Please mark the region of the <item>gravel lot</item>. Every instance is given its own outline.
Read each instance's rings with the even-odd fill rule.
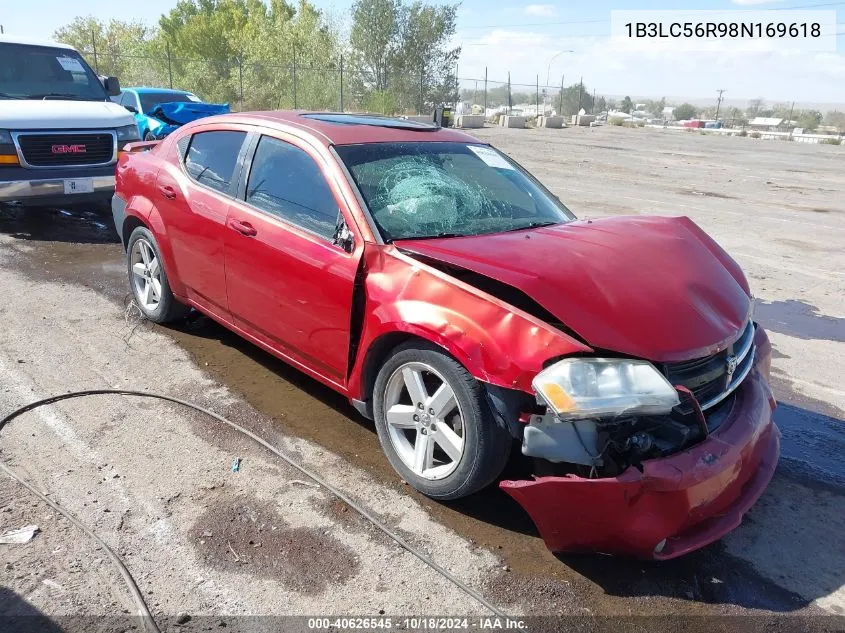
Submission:
[[[781,405],[775,416],[784,433],[783,458],[770,488],[739,529],[715,545],[680,560],[658,565],[595,556],[555,557],[547,551],[524,513],[494,487],[460,503],[438,504],[411,491],[398,480],[379,450],[373,427],[341,398],[201,316],[169,329],[139,323],[128,304],[122,252],[107,216],[88,209],[0,210],[0,416],[30,400],[71,390],[116,387],[147,389],[197,401],[243,424],[346,491],[496,605],[510,613],[621,615],[752,615],[766,627],[786,615],[845,614],[845,541],[840,537],[845,508],[845,389],[840,382],[845,366],[845,148],[719,137],[665,130],[605,128],[555,130],[483,129],[476,136],[495,144],[532,171],[580,217],[631,214],[690,215],[743,265],[757,299],[757,317],[769,330],[774,348],[775,389]],[[303,484],[301,475],[233,432],[194,413],[154,401],[102,398],[64,403],[23,416],[0,435],[0,458],[82,519],[123,556],[155,614],[165,620],[185,611],[198,615],[277,614],[484,614],[485,609],[376,530],[322,489]],[[52,616],[117,614],[134,608],[105,555],[67,522],[8,478],[0,475],[0,532],[35,523],[42,532],[25,545],[0,545],[0,615],[35,610]],[[239,456],[242,466],[236,474],[230,466]]]

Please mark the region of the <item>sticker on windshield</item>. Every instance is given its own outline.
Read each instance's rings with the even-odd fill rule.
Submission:
[[[56,57],[57,60],[61,66],[65,71],[84,73],[85,72],[84,68],[78,59],[71,57]]]
[[[489,166],[503,169],[514,170],[514,167],[509,163],[499,154],[494,150],[485,146],[479,146],[471,145],[468,146],[471,151]]]

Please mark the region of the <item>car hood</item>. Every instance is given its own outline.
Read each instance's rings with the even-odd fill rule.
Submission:
[[[123,107],[111,102],[101,101],[84,101],[51,99],[43,100],[34,100],[2,99],[0,103],[0,125],[3,129],[20,130],[92,129],[107,129],[134,124],[133,116]]]
[[[515,232],[473,237],[395,241],[396,246],[407,252],[469,270],[522,290],[595,349],[605,350],[661,362],[677,361],[703,357],[722,349],[739,334],[750,313],[751,303],[747,281],[738,265],[688,217],[643,217],[636,216],[577,222]]]

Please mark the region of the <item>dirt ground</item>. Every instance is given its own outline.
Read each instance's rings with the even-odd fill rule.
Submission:
[[[554,130],[487,129],[476,132],[530,169],[580,217],[641,213],[691,216],[743,265],[758,301],[757,318],[772,335],[778,423],[783,431],[783,457],[770,488],[740,528],[717,544],[674,562],[654,564],[598,556],[556,557],[548,552],[524,512],[494,486],[469,499],[447,504],[435,503],[404,486],[380,452],[373,427],[337,395],[199,315],[164,329],[140,322],[128,303],[123,255],[107,214],[89,209],[0,210],[0,416],[31,400],[66,391],[111,387],[157,391],[198,402],[251,429],[345,491],[495,605],[511,614],[592,615],[753,615],[754,622],[784,628],[794,615],[845,614],[845,540],[840,537],[845,508],[845,391],[839,382],[845,371],[845,151],[838,147],[703,136],[662,130],[607,128]],[[101,397],[62,403],[22,416],[0,434],[0,458],[86,522],[124,558],[157,618],[175,622],[178,614],[217,616],[245,614],[486,614],[485,608],[393,543],[346,506],[250,441],[200,414],[153,401]],[[42,531],[27,545],[0,545],[0,614],[113,615],[134,610],[126,590],[105,555],[64,519],[5,476],[0,476],[0,532],[35,523]]]

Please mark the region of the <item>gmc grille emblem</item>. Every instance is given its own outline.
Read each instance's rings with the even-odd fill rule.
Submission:
[[[64,145],[57,144],[52,146],[51,150],[53,154],[84,154],[87,152],[86,145],[82,144]]]

